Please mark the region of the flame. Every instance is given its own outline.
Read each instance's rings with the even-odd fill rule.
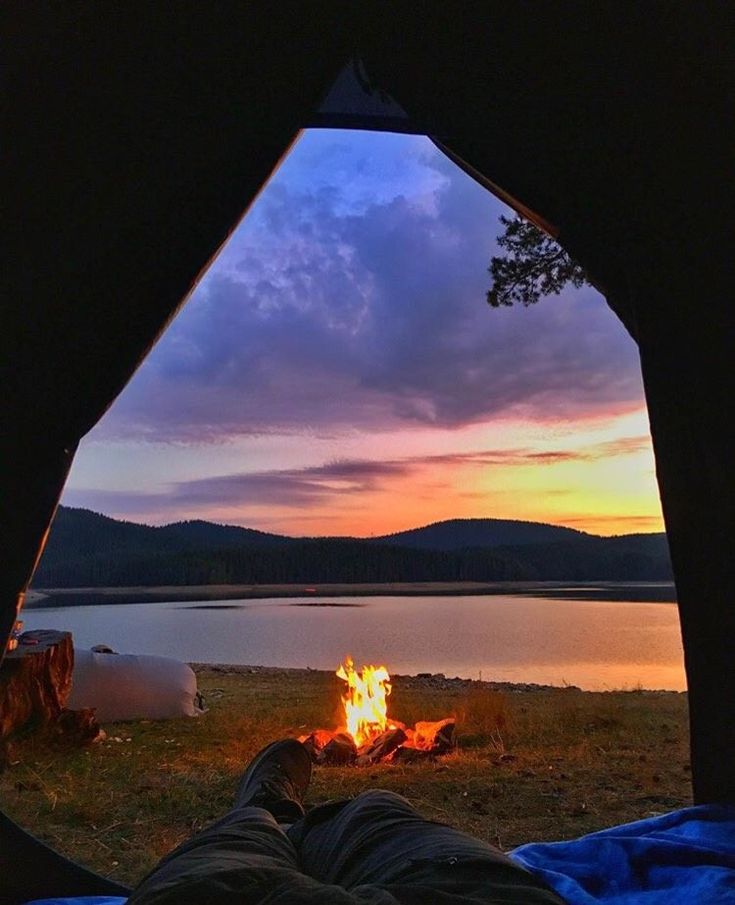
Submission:
[[[387,709],[387,697],[391,692],[390,676],[385,666],[364,665],[359,672],[355,670],[352,659],[348,657],[335,674],[347,683],[347,689],[342,699],[344,707],[346,728],[358,748],[371,741],[388,728]]]
[[[413,728],[405,728],[407,739],[403,744],[403,747],[414,748],[421,750],[430,750],[434,748],[438,734],[448,726],[452,726],[452,735],[454,730],[455,720],[454,716],[437,721],[418,721]]]

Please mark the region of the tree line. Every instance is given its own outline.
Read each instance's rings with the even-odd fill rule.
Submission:
[[[640,535],[621,538],[590,538],[580,541],[511,547],[477,548],[450,552],[406,548],[355,540],[324,538],[294,542],[286,546],[142,551],[113,549],[42,560],[33,583],[35,587],[93,587],[173,585],[451,581],[554,580],[669,580],[672,576],[664,537]]]

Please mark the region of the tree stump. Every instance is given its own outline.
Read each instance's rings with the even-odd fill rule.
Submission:
[[[71,688],[74,653],[71,633],[49,630],[28,631],[20,636],[18,647],[7,654],[0,670],[0,740],[4,740],[14,732],[29,725],[40,726],[56,723],[60,718]]]

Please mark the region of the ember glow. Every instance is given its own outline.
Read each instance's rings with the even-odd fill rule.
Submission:
[[[413,728],[388,716],[387,699],[392,690],[391,678],[386,666],[364,665],[357,671],[351,657],[347,657],[334,674],[348,686],[342,696],[343,710],[343,724],[336,730],[317,729],[299,739],[309,750],[315,763],[322,765],[345,766],[366,766],[376,763],[416,760],[448,753],[455,748],[455,718],[449,717],[435,722],[419,721]]]
[[[347,683],[347,690],[343,696],[346,729],[358,748],[371,741],[383,733],[388,726],[387,713],[387,698],[391,691],[390,676],[385,666],[364,665],[359,672],[355,670],[352,659],[347,657],[344,664],[340,665],[336,675]]]

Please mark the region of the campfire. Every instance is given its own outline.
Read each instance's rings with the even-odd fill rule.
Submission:
[[[432,722],[421,721],[410,727],[388,716],[387,701],[392,689],[390,676],[385,666],[364,665],[360,671],[355,669],[352,659],[348,657],[335,674],[347,684],[342,699],[344,713],[342,726],[334,731],[318,729],[300,738],[310,752],[315,763],[322,765],[344,765],[367,766],[382,762],[407,762],[435,757],[453,750],[456,744],[454,717]]]

